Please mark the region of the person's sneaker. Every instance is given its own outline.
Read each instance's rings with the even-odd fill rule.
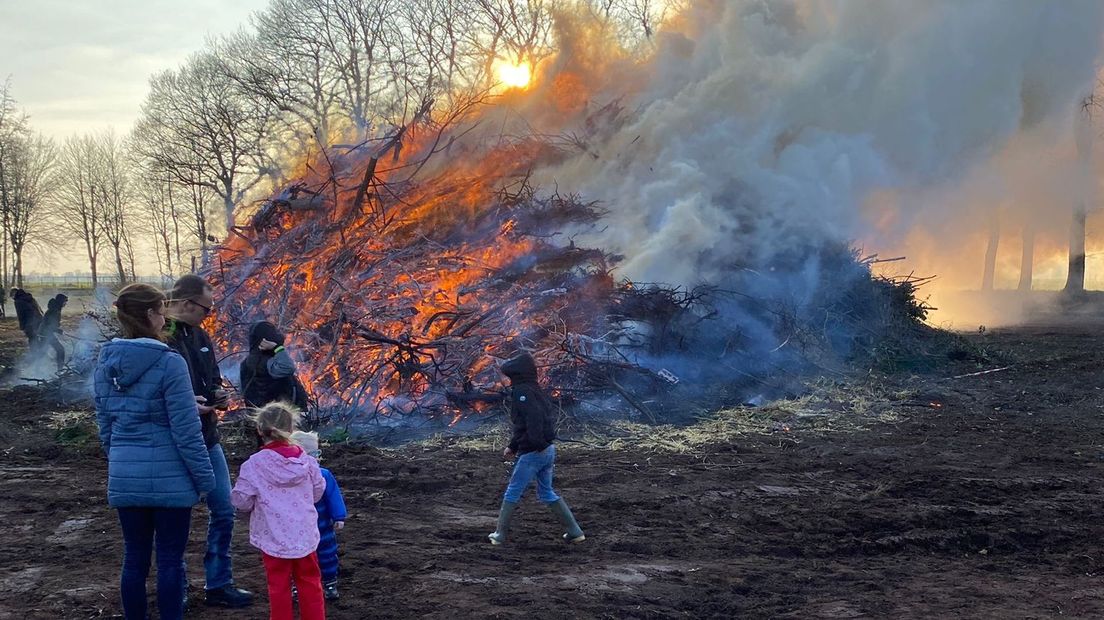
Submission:
[[[489,539],[492,545],[501,545],[505,543],[505,537],[497,532],[495,532],[488,535],[488,539]]]
[[[338,600],[340,597],[337,587],[337,583],[331,583],[327,584],[323,584],[324,598],[327,600]]]
[[[563,540],[568,543],[579,543],[585,541],[586,539],[585,535],[581,534],[575,537],[570,537],[570,534],[565,533],[563,536]]]
[[[253,594],[245,590],[237,588],[232,584],[228,584],[220,588],[206,590],[205,602],[207,606],[212,606],[228,608],[243,608],[252,605],[253,601]]]

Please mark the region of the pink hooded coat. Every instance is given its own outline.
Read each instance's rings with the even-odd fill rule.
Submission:
[[[231,493],[231,501],[235,508],[243,512],[250,512],[250,543],[268,555],[279,558],[296,559],[308,556],[316,550],[319,540],[316,511],[314,505],[323,496],[325,485],[317,460],[294,445],[270,444],[253,455],[242,465],[238,479]]]

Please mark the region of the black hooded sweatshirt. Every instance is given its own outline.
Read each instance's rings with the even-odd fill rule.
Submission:
[[[168,319],[165,325],[166,343],[183,357],[187,363],[195,395],[204,397],[208,403],[214,402],[216,391],[222,388],[222,379],[211,339],[203,329],[175,319]],[[206,446],[210,448],[219,443],[218,425],[218,414],[213,411],[200,416],[202,432]]]
[[[295,375],[295,366],[288,353],[282,347],[286,337],[272,323],[265,321],[254,324],[250,331],[249,338],[250,353],[240,366],[240,378],[243,395],[247,405],[254,407],[261,407],[275,401],[287,401],[305,411],[307,407],[307,393]],[[262,340],[268,340],[278,345],[276,351],[262,351],[259,347]]]
[[[537,381],[537,370],[534,358],[529,353],[523,353],[503,363],[500,370],[511,380],[511,420],[513,427],[513,433],[509,446],[512,451],[519,455],[531,452],[539,452],[551,445],[556,438],[555,417],[551,401],[541,389]]]
[[[25,333],[29,340],[34,340],[37,336],[39,327],[43,318],[43,314],[40,307],[37,302],[31,294],[21,289],[15,289],[12,295],[13,304],[16,310],[20,329]]]
[[[59,294],[48,301],[48,308],[40,323],[38,331],[38,336],[43,339],[48,339],[61,332],[60,325],[61,313],[69,298],[63,294]]]

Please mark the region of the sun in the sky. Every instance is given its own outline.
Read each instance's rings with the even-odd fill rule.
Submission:
[[[525,88],[529,85],[531,78],[531,68],[529,62],[520,62],[516,63],[502,59],[496,59],[493,65],[493,70],[497,81],[503,86],[507,88],[516,88],[521,89]]]

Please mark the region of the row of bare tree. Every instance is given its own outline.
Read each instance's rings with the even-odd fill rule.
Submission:
[[[235,211],[255,191],[266,190],[283,180],[279,165],[339,144],[356,145],[387,136],[423,110],[441,115],[488,92],[494,85],[496,60],[537,66],[553,52],[557,31],[586,29],[619,40],[627,50],[647,50],[657,23],[682,0],[273,0],[236,34],[211,41],[179,67],[154,75],[137,123],[123,139],[111,133],[71,137],[60,145],[34,134],[5,87],[0,100],[0,183],[3,211],[4,283],[21,280],[26,249],[82,248],[95,281],[101,265],[112,264],[116,279],[124,282],[136,272],[137,256],[153,250],[162,274],[180,273],[196,253],[206,260],[208,245],[234,226]]]
[[[136,274],[140,239],[154,237],[166,244],[164,254],[158,253],[162,273],[172,273],[184,260],[183,255],[198,244],[193,241],[199,234],[204,216],[196,217],[192,210],[194,204],[178,190],[143,173],[140,159],[130,144],[110,131],[69,137],[60,144],[35,132],[11,95],[10,79],[0,87],[0,234],[0,278],[3,286],[22,286],[27,255],[32,250],[44,255],[68,254],[78,249],[87,259],[94,284],[101,276],[100,266],[109,265],[113,281],[126,282]]]

